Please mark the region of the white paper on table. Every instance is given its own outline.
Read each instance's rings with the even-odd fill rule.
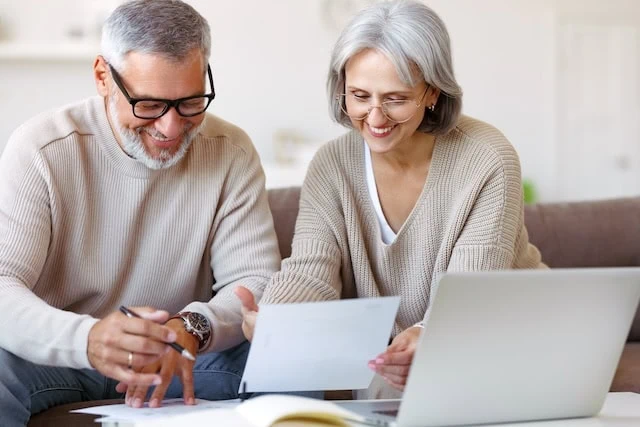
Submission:
[[[135,422],[134,427],[170,427],[193,426],[213,427],[218,426],[249,427],[256,427],[235,410],[226,408],[216,408],[174,416],[148,419]],[[122,424],[118,423],[112,427],[118,427]]]
[[[239,399],[222,401],[211,401],[196,399],[196,405],[185,405],[182,398],[163,400],[162,405],[157,408],[150,408],[146,402],[142,408],[135,408],[122,404],[97,406],[84,408],[72,411],[71,412],[85,413],[96,415],[102,415],[103,417],[96,420],[101,422],[112,421],[117,421],[136,422],[142,420],[146,420],[173,416],[216,408],[234,408],[240,403]]]
[[[240,388],[246,383],[246,392],[271,392],[362,389],[368,387],[375,373],[368,368],[368,362],[386,349],[401,298],[396,297],[361,298],[324,302],[265,305],[260,307],[253,338]]]

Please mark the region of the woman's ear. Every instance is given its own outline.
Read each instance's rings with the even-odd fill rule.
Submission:
[[[430,85],[430,86],[427,92],[426,100],[425,105],[428,108],[437,105],[437,102],[440,94],[440,90]]]
[[[94,78],[98,94],[104,98],[108,96],[109,92],[109,87],[107,81],[109,73],[107,63],[101,55],[98,55],[95,60],[93,66]]]

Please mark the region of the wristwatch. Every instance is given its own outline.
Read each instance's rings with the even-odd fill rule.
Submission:
[[[185,330],[196,338],[199,342],[198,351],[200,351],[207,346],[211,337],[211,326],[209,320],[202,314],[195,312],[180,312],[170,318],[169,320],[178,318],[183,319]]]

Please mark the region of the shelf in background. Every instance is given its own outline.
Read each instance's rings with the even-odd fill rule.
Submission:
[[[14,42],[5,41],[0,43],[0,62],[13,61],[46,61],[53,62],[58,61],[62,62],[69,61],[92,61],[100,51],[98,43],[80,42],[69,42],[65,41],[56,43]]]

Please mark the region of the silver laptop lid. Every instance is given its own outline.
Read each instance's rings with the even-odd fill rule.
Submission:
[[[443,426],[592,416],[600,410],[611,383],[640,299],[640,268],[517,270],[471,273],[450,273],[442,277],[426,319],[425,329],[415,356],[398,415],[398,426]]]

